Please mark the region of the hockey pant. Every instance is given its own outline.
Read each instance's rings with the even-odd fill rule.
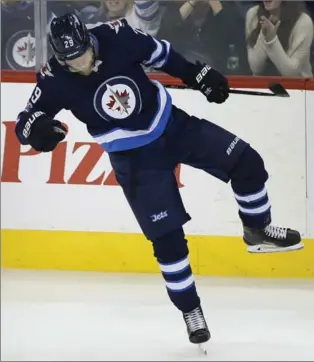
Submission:
[[[117,180],[122,187],[129,204],[144,234],[152,243],[154,253],[165,281],[168,294],[171,300],[177,308],[183,312],[189,312],[200,304],[191,267],[188,248],[182,226],[191,219],[183,204],[174,171],[178,164],[184,164],[204,171],[226,183],[230,182],[234,193],[235,199],[238,204],[239,216],[245,226],[257,228],[263,228],[271,222],[270,205],[265,185],[268,176],[262,158],[250,145],[235,135],[211,122],[188,115],[180,109],[173,107],[172,116],[164,135],[147,146],[128,151],[113,153],[109,155]],[[206,211],[204,204],[208,190],[204,190],[204,194],[201,200],[195,200]]]

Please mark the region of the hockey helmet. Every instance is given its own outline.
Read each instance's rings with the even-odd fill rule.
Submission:
[[[55,18],[51,21],[50,25],[50,29],[49,33],[48,38],[54,54],[60,61],[72,60],[79,57],[85,53],[87,49],[91,46],[91,42],[90,35],[84,23],[74,14],[67,14]]]

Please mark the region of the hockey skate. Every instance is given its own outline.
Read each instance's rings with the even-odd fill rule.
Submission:
[[[183,317],[185,321],[190,342],[194,344],[198,344],[201,350],[207,355],[207,352],[203,345],[203,343],[207,342],[211,337],[210,333],[207,326],[203,313],[202,309],[200,306],[187,313],[183,313]]]
[[[301,241],[301,237],[298,231],[287,228],[280,227],[269,225],[263,229],[257,229],[246,227],[244,225],[244,235],[243,237],[244,241],[248,246],[247,251],[251,253],[267,253],[282,252],[298,250],[303,248],[304,246]]]

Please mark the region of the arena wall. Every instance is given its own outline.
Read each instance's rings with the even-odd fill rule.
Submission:
[[[88,134],[84,125],[79,122],[67,111],[61,111],[57,118],[69,127],[68,137],[50,154],[39,154],[28,146],[20,146],[14,132],[15,117],[24,108],[34,85],[34,75],[3,72],[2,77],[1,92],[1,197],[2,267],[120,272],[159,272],[153,256],[151,244],[143,236],[116,181],[107,156]],[[184,203],[192,219],[184,228],[189,240],[193,270],[196,274],[228,276],[299,277],[314,277],[314,82],[302,79],[280,79],[290,92],[290,98],[260,97],[234,95],[223,105],[209,105],[200,93],[185,89],[169,89],[174,103],[189,113],[205,118],[225,127],[247,141],[263,155],[271,178],[267,184],[271,198],[274,223],[299,229],[304,239],[305,249],[297,252],[279,254],[257,255],[248,254],[241,238],[242,230],[231,188],[203,172],[181,165],[177,168],[177,178]],[[231,78],[231,86],[239,88],[265,88],[270,79]],[[162,82],[171,85],[179,85],[178,81],[167,77]]]

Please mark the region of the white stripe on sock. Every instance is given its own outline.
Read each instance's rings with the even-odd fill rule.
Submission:
[[[175,291],[181,291],[192,285],[194,283],[194,279],[193,275],[191,275],[185,279],[182,280],[177,282],[166,282],[166,285],[170,290]]]
[[[239,207],[240,211],[246,214],[250,214],[254,215],[261,214],[267,211],[271,206],[271,205],[269,201],[267,203],[261,206],[254,208],[246,208],[239,205]]]
[[[235,193],[234,194],[237,201],[248,202],[248,203],[257,201],[257,200],[261,199],[267,195],[267,191],[264,185],[264,188],[260,191],[259,192],[246,195],[245,196],[239,195]]]
[[[162,272],[169,273],[176,273],[180,272],[185,269],[189,266],[189,261],[188,257],[185,257],[185,258],[179,261],[173,263],[165,264],[159,263],[160,268]]]

